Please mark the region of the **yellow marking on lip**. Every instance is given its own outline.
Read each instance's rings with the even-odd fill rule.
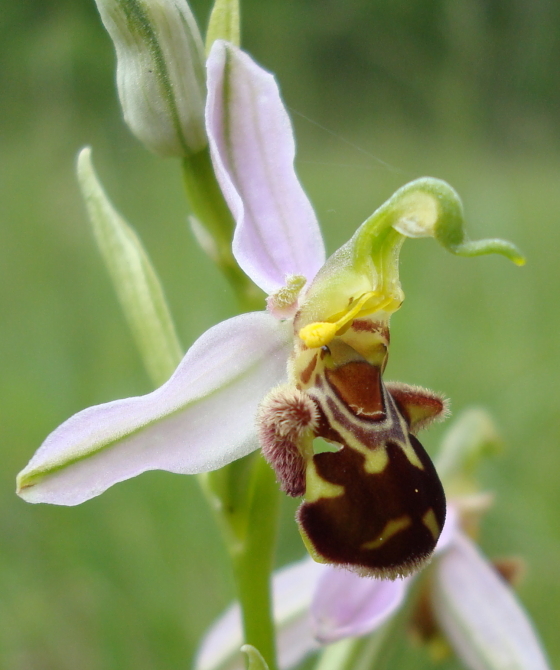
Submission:
[[[298,523],[299,530],[303,543],[309,554],[314,561],[318,563],[325,564],[329,562],[317,551],[312,541],[305,531],[301,523]]]
[[[395,406],[393,403],[397,413],[399,423],[404,435],[403,441],[397,441],[411,465],[416,467],[421,470],[424,470],[424,466],[412,445],[408,436],[408,427],[404,418],[400,411]]]
[[[399,440],[399,444],[403,450],[405,455],[411,464],[421,470],[424,470],[424,466],[420,460],[416,452],[412,446],[408,439],[402,443]]]
[[[429,529],[435,541],[438,539],[441,531],[434,512],[431,507],[425,514],[422,518],[423,524]]]
[[[367,474],[378,474],[383,472],[389,464],[389,456],[386,449],[383,447],[379,447],[365,453],[364,469]]]
[[[410,526],[412,522],[410,517],[407,515],[389,521],[382,530],[378,538],[364,543],[361,545],[361,549],[367,550],[372,549],[376,549],[383,545],[388,540],[395,535]]]
[[[310,460],[307,465],[306,476],[306,489],[305,498],[306,502],[311,503],[323,499],[335,498],[344,494],[345,490],[343,486],[331,483],[321,477],[317,472],[314,461]]]

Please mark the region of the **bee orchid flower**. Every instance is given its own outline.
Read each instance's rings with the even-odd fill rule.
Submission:
[[[287,362],[292,346],[292,325],[273,310],[238,315],[211,328],[191,346],[169,381],[148,395],[109,402],[83,410],[66,421],[50,435],[18,477],[18,493],[29,502],[74,505],[94,497],[116,483],[155,468],[189,475],[215,470],[258,449],[255,420],[258,405],[270,389],[286,379]],[[281,312],[283,294],[293,303],[294,287],[312,279],[325,260],[324,245],[314,213],[293,169],[295,149],[290,123],[273,78],[241,52],[218,42],[208,60],[207,127],[217,174],[238,222],[232,248],[240,265],[257,285],[269,293],[278,292],[275,302]],[[225,51],[235,53],[236,68],[226,70]],[[305,279],[292,281],[287,291],[281,290],[289,274]],[[231,86],[231,99],[224,98],[225,87]],[[224,131],[231,124],[229,136]]]
[[[238,315],[209,329],[193,344],[170,379],[153,393],[87,408],[60,425],[46,440],[17,479],[19,494],[28,501],[75,505],[101,493],[114,484],[154,468],[187,475],[218,469],[260,447],[275,471],[281,486],[289,495],[306,496],[297,517],[303,539],[315,560],[354,567],[359,573],[393,578],[414,572],[430,558],[445,523],[445,499],[436,471],[415,434],[429,423],[446,415],[446,402],[436,393],[403,384],[385,384],[382,379],[389,345],[389,319],[404,300],[398,273],[398,254],[405,238],[432,236],[453,254],[469,256],[499,252],[520,265],[524,261],[514,246],[501,240],[468,241],[464,234],[462,205],[453,188],[438,179],[422,178],[404,186],[359,227],[353,238],[327,260],[317,220],[294,171],[295,146],[291,126],[274,78],[238,48],[217,39],[207,60],[206,130],[216,176],[236,223],[232,251],[240,267],[268,296],[266,311]],[[314,454],[313,441],[317,436],[337,445],[339,451]]]

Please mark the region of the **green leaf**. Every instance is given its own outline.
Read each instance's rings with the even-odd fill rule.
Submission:
[[[160,281],[143,246],[136,233],[119,214],[108,199],[99,181],[92,165],[90,148],[85,148],[79,154],[77,168],[78,178],[98,246],[105,262],[122,307],[149,375],[153,381],[158,386],[169,378],[182,357],[182,351]]]

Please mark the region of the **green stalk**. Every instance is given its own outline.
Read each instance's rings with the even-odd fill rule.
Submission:
[[[241,607],[245,643],[257,648],[269,666],[269,670],[276,670],[275,635],[270,584],[279,518],[279,491],[273,471],[260,454],[252,454],[219,470],[199,476],[203,489],[217,517],[232,563],[238,597]]]
[[[270,582],[278,523],[279,493],[273,471],[259,454],[252,454],[217,471],[198,477],[218,518],[232,562],[242,613],[245,642],[260,651],[270,670],[276,670],[275,634],[270,589]],[[181,359],[182,352],[176,336],[174,323],[165,301],[163,288],[146,252],[132,229],[116,212],[107,198],[93,170],[88,149],[81,154],[79,166],[80,181],[101,250],[105,259],[123,308],[136,339],[146,368],[156,385],[164,382]],[[214,175],[209,152],[207,148],[183,161],[186,190],[193,212],[207,233],[207,250],[232,284],[238,299],[240,312],[263,308],[263,294],[239,268],[231,251],[234,223]]]
[[[276,670],[276,646],[271,594],[271,579],[279,516],[279,492],[273,471],[259,454],[254,465],[252,476],[251,488],[248,493],[247,524],[244,540],[231,551],[234,572],[236,579],[239,598],[241,605],[245,642],[257,648],[267,663],[270,670]]]

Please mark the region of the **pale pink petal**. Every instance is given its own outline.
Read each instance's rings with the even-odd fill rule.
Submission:
[[[319,581],[311,609],[313,627],[316,638],[322,643],[331,643],[349,637],[358,637],[373,631],[390,618],[403,602],[408,586],[409,580],[383,580],[362,577],[342,568],[329,567]]]
[[[284,286],[287,275],[302,275],[310,281],[325,261],[324,246],[314,212],[294,172],[295,145],[289,118],[283,104],[273,75],[262,69],[246,54],[220,39],[214,43],[207,62],[208,78],[208,93],[206,111],[207,132],[216,175],[236,222],[233,252],[240,266],[253,281],[269,294]]]
[[[307,557],[296,563],[291,564],[276,572],[273,579],[273,602],[274,618],[277,629],[277,641],[280,670],[290,670],[320,646],[312,635],[310,624],[309,609],[318,580],[327,568]],[[241,670],[245,667],[243,659],[239,651],[243,643],[240,608],[235,602],[212,626],[204,637],[195,662],[195,670]]]
[[[451,547],[438,559],[434,582],[433,597],[434,608],[439,624],[446,633],[458,655],[469,670],[548,670],[549,666],[538,638],[527,615],[513,592],[492,566],[480,553],[468,537],[461,533],[456,536]]]
[[[286,324],[279,323],[264,311],[238,316],[211,328],[194,343],[169,381],[152,393],[88,408],[69,419],[50,435],[18,478],[19,493],[26,501],[74,505],[100,494],[112,485],[148,470],[160,469],[177,473],[192,474],[217,469],[257,448],[254,423],[257,406],[267,392],[285,377],[291,334]]]

